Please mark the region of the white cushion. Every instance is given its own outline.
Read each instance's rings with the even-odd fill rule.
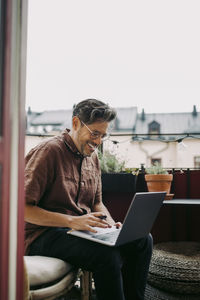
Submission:
[[[55,258],[48,257],[42,256],[24,256],[28,274],[30,286],[38,286],[43,284],[47,284],[54,281],[59,279],[66,275],[69,271],[73,269],[73,266],[66,262],[62,260]]]
[[[29,296],[31,300],[52,299],[60,299],[60,296],[66,295],[71,288],[72,288],[77,277],[77,271],[73,271],[73,272],[68,273],[65,277],[58,282],[54,284],[44,288],[34,289],[34,287],[32,287],[33,289],[29,291]],[[67,299],[69,299],[68,296]]]

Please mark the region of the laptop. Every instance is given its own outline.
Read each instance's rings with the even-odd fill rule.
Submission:
[[[119,246],[133,241],[144,237],[150,233],[151,229],[156,218],[158,214],[164,200],[166,192],[147,192],[143,193],[136,193],[133,198],[129,208],[126,214],[123,225],[118,229],[114,226],[111,228],[105,228],[93,227],[98,231],[95,233],[88,231],[71,230],[66,233],[69,234],[96,242],[104,244],[110,246]]]

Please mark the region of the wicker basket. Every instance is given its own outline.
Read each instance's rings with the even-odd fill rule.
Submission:
[[[145,300],[200,300],[200,296],[198,295],[184,295],[175,293],[171,293],[164,291],[162,291],[158,289],[147,284],[145,292]]]
[[[148,282],[151,286],[157,287],[159,289],[173,293],[186,294],[193,294],[200,295],[200,243],[190,242],[169,242],[165,243],[160,243],[155,245],[149,271]]]

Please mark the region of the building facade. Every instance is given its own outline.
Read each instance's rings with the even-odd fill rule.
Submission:
[[[103,149],[110,151],[126,162],[126,166],[137,168],[144,164],[145,168],[158,161],[163,167],[170,168],[200,168],[200,113],[196,111],[196,106],[193,106],[193,111],[186,113],[158,113],[148,114],[143,111],[140,115],[135,107],[116,108],[117,113],[117,117],[110,125],[109,129],[111,133],[110,139],[104,143]],[[29,110],[27,114],[27,120],[26,153],[41,140],[47,137],[58,133],[66,128],[71,128],[72,110],[46,111],[40,114],[34,113]]]

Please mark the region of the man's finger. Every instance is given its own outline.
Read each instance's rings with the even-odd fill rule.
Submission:
[[[115,223],[116,228],[120,228],[122,225],[122,223],[120,222],[116,222],[118,223]]]
[[[90,222],[90,226],[96,227],[107,228],[108,226],[108,224],[106,223],[94,221],[92,222]]]
[[[97,233],[97,231],[92,227],[88,225],[87,226],[87,230],[94,233]]]
[[[101,213],[101,215],[96,216],[98,215],[93,215],[94,220],[97,221],[97,220],[102,223],[109,225],[107,221],[106,222],[107,216],[106,215]]]

